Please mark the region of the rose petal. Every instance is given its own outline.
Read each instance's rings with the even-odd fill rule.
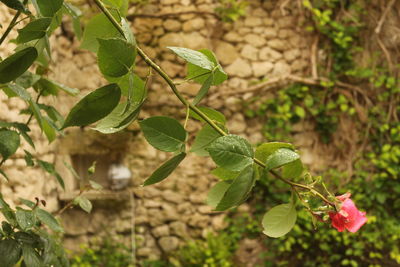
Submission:
[[[329,214],[330,218],[332,221],[332,226],[338,230],[339,232],[343,232],[345,228],[344,217],[338,213],[330,212]]]
[[[356,207],[354,203],[351,199],[346,199],[343,203],[341,209],[342,210],[344,211],[349,215],[346,217],[347,221],[352,221],[358,218],[359,212],[360,212]]]
[[[351,232],[353,232],[353,233],[358,231],[362,225],[364,225],[367,221],[367,217],[366,219],[365,213],[359,212],[358,213],[357,217],[353,220],[345,224],[346,229]]]

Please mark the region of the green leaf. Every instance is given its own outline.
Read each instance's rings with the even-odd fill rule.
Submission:
[[[295,114],[301,118],[304,118],[306,116],[306,112],[303,107],[299,106],[296,106],[295,109]]]
[[[254,185],[255,181],[254,171],[253,166],[248,166],[239,173],[239,174],[232,182],[226,191],[216,207],[215,210],[220,211],[226,210],[239,205],[245,201],[249,195]]]
[[[16,264],[19,260],[21,256],[21,248],[17,241],[16,241],[12,239],[5,239],[0,241],[0,255],[2,255],[1,260],[1,265],[4,267],[12,267],[16,265]]]
[[[67,13],[71,16],[73,25],[74,32],[79,41],[82,37],[82,30],[80,20],[81,15],[82,17],[82,12],[75,6],[69,3],[65,2],[64,1],[63,5]]]
[[[0,0],[0,2],[4,3],[6,6],[10,8],[18,11],[25,12],[27,11],[22,2],[18,0]]]
[[[23,260],[26,266],[33,267],[43,267],[43,263],[41,258],[40,256],[32,246],[25,244],[22,247],[23,256]]]
[[[32,21],[23,28],[18,30],[19,35],[18,35],[17,39],[16,39],[18,43],[24,43],[28,42],[32,40],[39,39],[45,36],[47,30],[51,23],[52,19],[50,18],[39,18],[37,19]]]
[[[215,56],[212,51],[206,49],[204,50],[200,50],[199,52],[201,53],[209,59],[209,61],[213,63],[214,67],[211,71],[213,72],[213,80],[212,85],[218,85],[225,81],[227,79],[227,75],[223,70],[221,66],[218,62]],[[208,77],[210,70],[201,67],[191,63],[188,63],[188,73],[186,79],[194,80],[196,82],[202,84],[205,82]]]
[[[103,188],[103,186],[91,180],[89,180],[89,183],[92,189],[97,190],[102,190]]]
[[[206,70],[212,71],[215,66],[213,62],[209,60],[209,58],[202,53],[199,52],[191,49],[179,47],[166,47],[172,50],[173,52],[186,61],[193,64],[194,65]]]
[[[302,163],[300,159],[298,159],[294,161],[287,164],[283,166],[282,171],[282,177],[285,178],[293,180],[294,179],[300,177],[303,173],[304,168]]]
[[[265,162],[267,158],[277,150],[281,148],[285,148],[294,150],[294,146],[293,145],[289,143],[277,142],[268,142],[270,143],[266,143],[262,144],[256,148],[255,155],[256,158],[263,162]]]
[[[124,18],[122,18],[121,21],[121,26],[123,30],[124,34],[125,39],[126,37],[127,42],[131,44],[136,46],[136,41],[131,29],[129,25],[127,20]]]
[[[203,50],[198,50],[202,53],[207,56],[208,59],[213,62],[215,66],[217,66],[213,73],[213,80],[212,85],[218,85],[222,83],[227,80],[228,76],[227,75],[220,64],[219,63],[214,53],[211,51],[207,49],[201,49]],[[200,77],[197,81],[199,81],[206,78],[203,77]]]
[[[185,142],[187,137],[187,133],[181,124],[175,119],[163,116],[156,116],[144,120],[139,123],[144,136],[149,143],[154,147],[160,150],[168,152],[174,152],[182,148]]]
[[[63,0],[36,0],[38,6],[41,14],[44,17],[53,17],[62,6],[63,2]]]
[[[207,204],[215,209],[220,202],[230,185],[230,183],[233,181],[220,181],[211,188],[208,194],[207,200]]]
[[[206,149],[213,141],[222,135],[215,131],[212,127],[207,124],[198,132],[196,136],[193,144],[190,151],[195,153],[196,155],[201,156],[208,156],[209,154]]]
[[[100,39],[117,38],[115,37],[124,38],[121,34],[108,19],[103,13],[97,15],[90,19],[86,26],[84,30],[82,43],[81,44],[81,48],[89,50],[96,53],[98,49],[99,45],[97,39],[102,38]]]
[[[33,157],[31,153],[30,153],[26,150],[24,150],[25,154],[25,161],[28,167],[29,166],[34,166]]]
[[[11,209],[9,205],[5,202],[1,193],[0,194],[0,210],[1,212],[4,216],[8,222],[14,226],[18,225],[16,220],[14,211]]]
[[[206,95],[207,94],[210,87],[211,87],[214,76],[213,74],[210,74],[208,78],[205,81],[194,99],[192,103],[194,104],[192,105],[197,105]]]
[[[295,207],[293,203],[283,204],[276,206],[271,209],[265,214],[263,218],[262,223],[264,229],[263,233],[271,237],[277,238],[282,236],[289,232],[293,227],[296,221],[297,215]]]
[[[219,137],[206,149],[209,153],[215,163],[219,166],[227,169],[233,171],[240,171],[253,163],[253,150],[251,146],[246,139],[236,135],[229,135],[227,136]]]
[[[67,127],[74,126],[83,126],[88,125],[97,121],[103,118],[112,112],[113,109],[117,106],[121,96],[121,90],[117,84],[109,84],[98,89],[92,92],[87,95],[76,104],[72,109],[68,115],[62,128],[63,129]]]
[[[109,5],[111,7],[108,9],[118,9],[122,16],[126,16],[127,14],[128,9],[128,5],[129,1],[127,0],[102,0],[102,1],[105,5]]]
[[[268,157],[265,162],[264,162],[266,166],[265,171],[267,172],[275,168],[277,168],[292,162],[299,159],[300,157],[297,153],[290,149],[284,148],[280,148],[273,153],[269,156]]]
[[[26,89],[32,87],[36,82],[40,80],[41,76],[33,73],[29,71],[27,71],[24,73],[15,80],[15,83],[21,86]]]
[[[183,160],[186,156],[186,153],[182,152],[181,152],[161,165],[156,171],[154,171],[152,175],[144,182],[143,186],[151,185],[159,182],[167,178],[177,167]]]
[[[12,130],[0,129],[0,153],[2,156],[3,160],[5,160],[15,153],[18,148],[20,144],[20,138],[19,134],[15,131]]]
[[[37,160],[37,164],[44,170],[48,173],[54,176],[63,189],[65,189],[65,185],[63,180],[62,178],[55,169],[54,165],[48,162],[40,160]]]
[[[44,116],[41,124],[41,128],[45,134],[49,142],[50,143],[56,139],[57,133],[56,134],[57,127],[53,124],[49,118],[45,117]]]
[[[19,208],[16,212],[16,219],[18,224],[23,231],[26,231],[31,229],[35,226],[36,222],[36,218],[32,211],[30,210],[24,210]]]
[[[6,83],[11,81],[17,78],[21,75],[31,66],[38,56],[37,50],[33,47],[28,47],[21,50],[12,55],[1,62],[0,63],[0,83]]]
[[[238,176],[240,172],[234,171],[232,171],[219,167],[211,171],[211,173],[220,179],[225,180],[233,180]]]
[[[31,99],[31,96],[25,88],[17,84],[11,84],[11,83],[6,86],[16,95],[22,98],[23,100],[28,101]]]
[[[130,69],[135,61],[136,55],[136,50],[135,46],[131,44],[124,40],[115,38],[113,39],[98,39],[99,45],[98,54],[97,52],[98,60],[98,64],[101,72],[104,75],[112,77],[120,77],[128,73]]]
[[[129,126],[132,122],[136,120],[140,112],[143,103],[131,104],[126,112],[125,109],[128,103],[126,102],[122,102],[107,116],[98,123],[94,129],[95,130],[105,134],[109,134],[118,132],[124,129]]]
[[[205,107],[198,107],[198,109],[210,118],[210,119],[223,125],[225,125],[226,122],[226,118],[225,117],[222,113],[211,108]],[[204,122],[206,121],[190,109],[190,113],[189,113],[191,117],[202,122]]]
[[[49,95],[58,95],[58,91],[62,90],[63,91],[70,95],[75,96],[79,94],[79,90],[75,88],[71,88],[63,84],[50,80],[46,78],[41,78],[34,87],[38,89],[38,91],[42,91],[42,95],[44,96]]]
[[[32,209],[36,206],[35,202],[25,199],[21,198],[19,198],[20,202],[28,207]]]
[[[83,210],[88,213],[90,213],[92,209],[92,202],[91,204],[90,200],[83,196],[79,196],[75,198],[73,202],[74,202],[75,205],[79,205],[81,208]]]
[[[45,210],[38,208],[36,208],[35,211],[34,211],[37,217],[42,223],[46,225],[52,230],[56,232],[62,232],[64,231],[62,227],[59,224],[55,217],[51,214]]]

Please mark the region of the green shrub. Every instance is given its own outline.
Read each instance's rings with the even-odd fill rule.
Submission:
[[[99,267],[124,267],[133,266],[131,250],[121,243],[117,241],[111,237],[105,237],[96,242],[92,246],[82,245],[83,252],[71,258],[71,267],[90,267],[94,266]]]

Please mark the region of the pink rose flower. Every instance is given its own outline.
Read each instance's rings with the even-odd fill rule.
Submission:
[[[358,210],[354,203],[350,198],[351,194],[347,193],[336,198],[341,201],[340,208],[339,212],[329,212],[329,216],[332,222],[332,226],[336,228],[339,232],[343,232],[345,228],[346,229],[351,232],[357,232],[360,228],[360,227],[366,223],[367,219],[365,215],[366,213]]]

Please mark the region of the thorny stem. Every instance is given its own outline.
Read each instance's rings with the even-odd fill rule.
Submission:
[[[17,12],[11,21],[4,33],[1,37],[0,40],[0,46],[3,43],[6,38],[13,28],[14,26],[18,24],[17,21],[19,16],[21,15],[22,11],[17,11]],[[28,0],[24,0],[23,4],[24,6],[26,5]]]
[[[186,100],[178,90],[175,84],[171,78],[153,61],[147,56],[141,48],[137,46],[137,50],[140,57],[152,68],[165,80],[172,90],[175,95],[183,105],[187,107],[198,115],[212,127],[216,131],[223,136],[229,135],[222,129],[211,119],[193,104]],[[289,185],[293,187],[298,187],[309,191],[320,198],[326,203],[334,207],[336,205],[329,200],[319,192],[313,188],[307,185],[296,183],[288,180],[284,178],[275,171],[271,170],[270,172],[278,179]],[[108,10],[103,4],[100,0],[93,0],[99,8],[106,16],[118,31],[124,36],[124,32],[121,26]],[[263,168],[267,167],[263,162],[256,158],[254,158],[254,162]]]

